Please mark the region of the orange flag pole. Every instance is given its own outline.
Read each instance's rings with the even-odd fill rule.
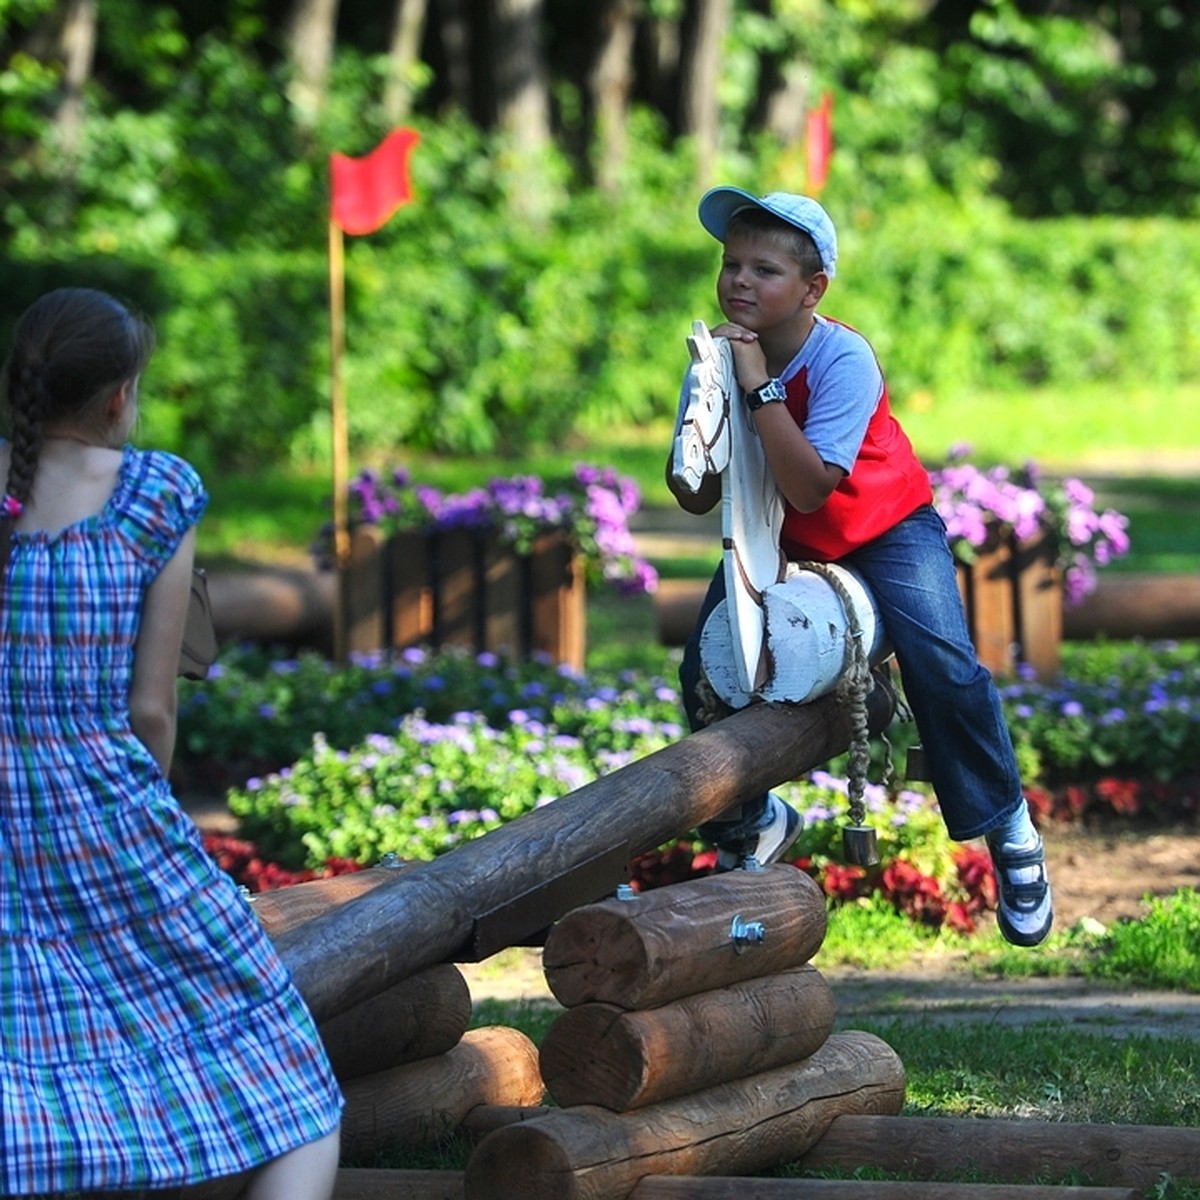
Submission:
[[[345,662],[347,655],[348,632],[344,596],[344,573],[349,560],[348,504],[347,497],[349,465],[348,429],[342,366],[345,347],[345,300],[344,237],[342,229],[330,218],[329,227],[329,265],[331,352],[331,416],[334,558],[337,575],[334,600],[334,656],[336,661]]]
[[[350,556],[348,509],[349,437],[342,364],[345,348],[345,285],[344,234],[363,235],[380,228],[399,207],[413,199],[408,172],[408,157],[421,137],[414,129],[402,128],[391,132],[375,150],[359,159],[335,152],[330,157],[329,269],[330,273],[331,366],[331,415],[334,554],[337,577],[334,604],[334,654],[337,662],[347,659],[349,637],[345,574]]]

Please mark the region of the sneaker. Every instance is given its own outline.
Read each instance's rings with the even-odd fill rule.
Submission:
[[[802,831],[803,822],[799,813],[774,793],[769,793],[768,799],[766,823],[761,829],[747,834],[718,848],[717,871],[724,872],[745,867],[752,858],[760,868],[780,860]]]
[[[1010,843],[990,847],[999,893],[997,918],[1000,930],[1007,941],[1017,946],[1032,947],[1042,942],[1050,931],[1053,919],[1053,901],[1045,866],[1044,846],[1040,836],[1035,834],[1034,840],[1018,846]]]

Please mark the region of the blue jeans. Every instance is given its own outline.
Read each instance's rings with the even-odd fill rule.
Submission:
[[[839,560],[862,577],[874,599],[885,632],[893,648],[906,695],[924,748],[932,783],[950,836],[959,842],[982,836],[1005,821],[1022,804],[1023,796],[1013,747],[991,675],[979,662],[969,634],[943,521],[932,506],[923,506],[885,534]],[[695,628],[685,648],[679,672],[684,707],[691,729],[701,728],[696,691],[700,673],[699,635],[709,614],[725,595],[723,568],[712,579]],[[728,817],[751,829],[765,806],[765,797],[744,800],[740,815],[732,809]],[[703,836],[712,837],[715,831],[710,826],[700,829]]]

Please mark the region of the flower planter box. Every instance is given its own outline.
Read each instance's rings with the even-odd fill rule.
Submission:
[[[517,553],[492,530],[457,530],[429,533],[405,532],[386,537],[369,525],[354,531],[349,562],[342,574],[339,595],[348,653],[424,646],[435,648],[457,646],[500,654],[519,660],[537,653],[581,671],[584,664],[586,620],[583,564],[571,540],[561,532],[539,535],[529,553]]]
[[[971,636],[982,664],[998,676],[1011,675],[1020,663],[1029,666],[1039,680],[1053,679],[1059,673],[1063,627],[1063,600],[1062,577],[1053,540],[1047,536],[1021,541],[1012,536],[995,536],[978,550],[974,563],[958,563],[958,578]]]

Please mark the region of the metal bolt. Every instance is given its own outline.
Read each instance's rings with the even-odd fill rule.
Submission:
[[[756,872],[764,870],[764,868],[755,855],[747,855],[742,862],[742,869],[751,872]]]
[[[377,866],[386,869],[397,869],[403,866],[404,862],[396,852],[392,851],[388,851],[383,854],[379,860]]]
[[[765,941],[765,925],[759,921],[745,922],[740,914],[734,916],[731,924],[730,935],[736,951],[739,955],[750,945],[762,945]]]

